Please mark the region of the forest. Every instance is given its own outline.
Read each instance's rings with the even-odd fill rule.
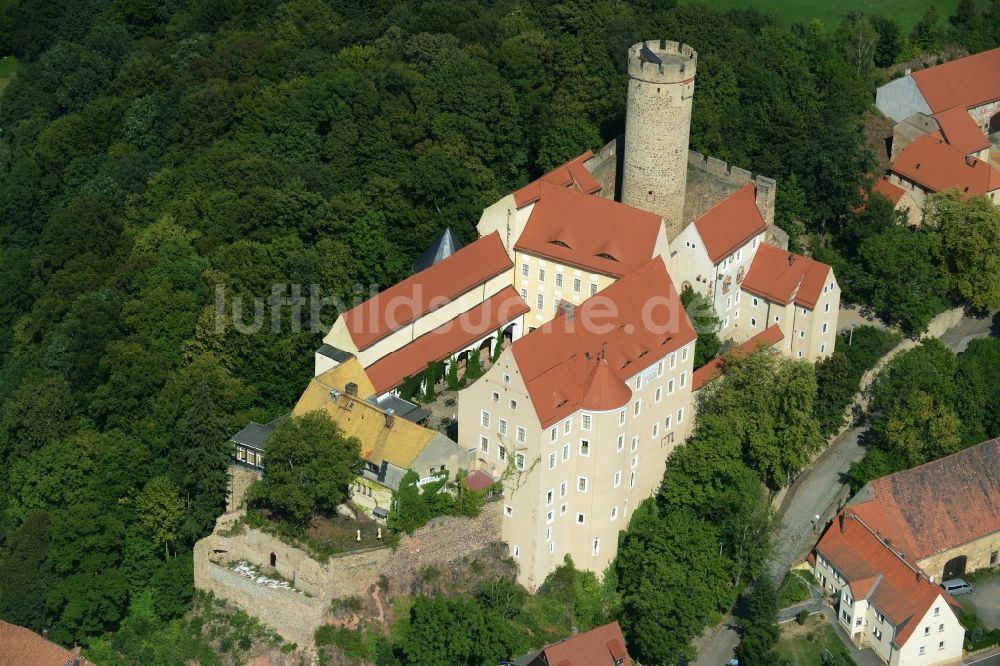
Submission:
[[[0,125],[0,616],[67,644],[80,643],[109,662],[131,663],[156,649],[155,662],[181,663],[202,647],[167,650],[197,634],[192,624],[191,544],[210,531],[225,502],[228,438],[251,419],[264,423],[288,411],[308,380],[320,335],[279,305],[295,284],[324,296],[321,319],[331,325],[337,307],[404,278],[414,257],[446,225],[470,242],[483,207],[568,158],[601,146],[624,130],[626,48],[638,39],[669,37],[692,45],[699,53],[691,148],[778,179],[778,220],[798,246],[835,265],[846,300],[868,304],[910,334],[951,303],[1000,306],[1000,270],[980,283],[966,279],[998,259],[980,251],[1000,222],[974,201],[940,206],[947,220],[974,214],[980,233],[963,234],[946,221],[916,233],[902,229],[879,196],[859,207],[861,191],[875,164],[862,133],[876,85],[888,79],[893,63],[944,48],[975,51],[1000,45],[1000,0],[961,0],[953,18],[929,10],[910,32],[891,16],[850,15],[839,25],[790,25],[754,10],[722,11],[669,0],[498,0],[487,4],[462,0],[169,0],[10,0],[0,3],[0,56],[5,56]],[[777,483],[811,448],[784,460],[755,454],[754,443],[773,443],[774,432],[731,442],[731,455],[752,464],[739,478]],[[249,333],[215,310],[220,288],[230,298],[275,298],[272,326]],[[720,589],[680,632],[637,646],[642,655],[681,655],[692,635],[730,601],[733,591]],[[713,519],[699,498],[660,497],[635,520],[667,521],[666,532]],[[396,645],[384,663],[421,663],[418,650]],[[744,555],[744,579],[754,573],[760,554]],[[810,448],[819,426],[802,416]],[[633,642],[643,615],[624,621]],[[878,48],[857,50],[859,38]]]

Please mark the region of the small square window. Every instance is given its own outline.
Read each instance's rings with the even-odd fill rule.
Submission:
[[[511,410],[516,410],[517,408],[517,401],[515,400],[510,400],[509,405]]]
[[[498,402],[499,400],[499,393],[495,392],[492,393],[492,398],[493,402]]]
[[[918,654],[920,655],[924,655],[926,651],[926,648],[923,646],[921,646],[920,645]]]
[[[581,525],[585,523],[585,517],[584,513],[577,513],[576,516],[576,523]]]
[[[938,645],[938,649],[941,650],[943,650],[945,645],[944,641],[940,641]]]
[[[504,508],[504,512],[506,516],[511,517],[513,512],[513,508],[509,505],[505,505]]]

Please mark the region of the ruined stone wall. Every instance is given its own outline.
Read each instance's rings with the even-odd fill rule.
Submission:
[[[231,464],[229,470],[229,490],[227,496],[227,503],[226,508],[227,512],[231,512],[236,511],[244,506],[246,494],[250,486],[256,481],[262,478],[262,474],[257,471],[251,470],[241,465],[235,464]]]
[[[366,595],[383,575],[390,579],[411,577],[429,566],[441,566],[497,546],[501,538],[502,501],[487,502],[477,518],[444,517],[433,520],[410,536],[404,535],[395,550],[379,547],[345,553],[331,558],[325,563],[313,559],[308,553],[256,529],[232,529],[244,512],[225,513],[218,521],[214,533],[195,544],[194,552],[195,586],[228,600],[273,629],[286,640],[305,645],[311,643],[314,630],[323,624],[332,599]],[[268,588],[229,570],[226,564],[244,559],[255,565],[266,575],[275,573],[290,581],[299,592]],[[275,565],[270,564],[273,553]]]

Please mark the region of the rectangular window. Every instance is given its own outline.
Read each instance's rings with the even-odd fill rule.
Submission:
[[[659,433],[659,423],[657,422],[653,424],[652,429],[652,438],[657,438]]]
[[[826,344],[824,343],[820,345],[820,351],[821,353],[825,353]]]
[[[480,440],[481,450],[484,452],[488,452],[489,449],[489,445],[487,437],[483,436],[481,436]]]
[[[619,426],[624,425],[626,417],[626,411],[623,407],[619,412]]]
[[[517,433],[516,438],[518,443],[525,443],[526,439],[526,431],[523,427],[517,426]]]
[[[677,356],[676,352],[674,352],[670,354],[669,361],[669,365],[670,369],[672,369],[676,367],[676,360]]]
[[[566,481],[562,481],[560,485],[560,498],[562,498],[566,496],[568,486]]]
[[[524,455],[518,452],[515,456],[515,465],[517,469],[522,470],[524,469]]]
[[[507,424],[506,420],[502,418],[498,420],[499,432],[500,436],[506,436],[507,432]]]
[[[686,385],[686,372],[681,372],[680,377],[679,384],[680,388],[684,388]]]
[[[658,403],[661,399],[662,395],[662,387],[657,387],[654,394],[654,403]]]
[[[684,413],[684,409],[680,408],[677,413],[677,423],[679,424],[683,422]]]
[[[617,440],[617,452],[621,452],[622,451],[624,447],[624,443],[625,435],[623,434],[619,434]]]
[[[802,316],[806,316],[808,315],[808,311],[806,308],[802,308]]]
[[[539,268],[538,273],[538,278],[539,282],[543,282],[545,281],[546,273],[544,268]]]
[[[554,491],[550,489],[550,490],[547,491],[546,496],[546,506],[551,506],[554,500]]]
[[[576,523],[581,525],[585,523],[585,515],[582,513],[577,513],[576,516]]]
[[[589,456],[590,453],[589,448],[591,443],[587,440],[581,440],[580,445],[580,456]]]
[[[510,379],[511,379],[509,374],[504,374],[503,377],[503,382],[506,386],[510,383]]]
[[[516,410],[517,408],[517,401],[515,400],[510,400],[509,405],[511,410]],[[504,383],[509,383],[509,377],[507,377],[507,381]]]
[[[635,485],[636,475],[635,471],[632,471],[630,475],[630,488],[634,488]]]
[[[925,627],[924,630],[924,634],[925,636],[929,636],[930,634],[930,627]]]
[[[754,297],[752,299],[752,305],[756,308],[759,304],[758,298]]]
[[[570,444],[567,443],[563,445],[562,455],[562,459],[565,463],[565,461],[569,460],[570,454]]]
[[[942,623],[938,625],[938,630],[939,632],[943,632],[945,628],[945,625]]]
[[[926,650],[924,646],[920,646],[919,649],[919,655],[924,655]]]
[[[546,541],[551,541],[552,531],[551,527],[546,527]],[[548,513],[548,521],[551,522],[553,515],[554,517],[554,512],[550,511]]]
[[[669,379],[667,385],[667,394],[669,395],[673,394],[675,389],[674,386],[674,379]]]
[[[552,452],[549,456],[549,462],[548,467],[551,471],[556,466],[557,456],[556,452]]]
[[[631,468],[635,469],[638,465],[639,460],[639,456],[637,455],[633,457],[631,463]]]
[[[721,328],[725,329],[728,328],[729,324],[729,316],[725,317],[722,323]]]
[[[658,377],[662,376],[664,368],[664,362],[662,359],[658,362],[657,367],[657,377]]]
[[[779,323],[780,321],[780,317],[779,315],[775,315],[774,317],[774,321],[775,323]]]
[[[574,278],[573,281],[573,291],[577,293],[579,293],[581,290],[582,283],[580,278]]]
[[[481,414],[481,423],[482,427],[489,428],[490,426],[490,413],[482,409]]]
[[[827,333],[828,329],[828,323],[824,323],[822,327],[822,333]]]
[[[527,289],[522,288],[520,291],[521,299],[527,303],[528,295]]]
[[[620,470],[614,474],[613,487],[616,488],[620,486],[622,473]]]
[[[670,430],[671,426],[671,421],[672,417],[669,414],[665,417],[664,422],[664,429],[666,430]]]
[[[512,549],[512,553],[514,558],[519,558],[520,554],[520,550],[518,545],[513,545]]]
[[[593,539],[592,554],[595,556],[599,554],[600,539],[598,538]]]
[[[592,417],[588,414],[583,414],[581,417],[581,423],[582,429],[587,431],[591,430],[591,423]]]
[[[689,345],[686,345],[682,348],[681,353],[681,360],[682,362],[687,360],[688,356],[688,351]]]
[[[638,436],[633,436],[631,440],[631,451],[634,452],[637,450],[638,444]]]
[[[935,607],[933,613],[934,616],[938,616],[940,613],[940,607]]]
[[[560,516],[565,515],[567,512],[568,505],[564,502],[560,507]]]
[[[508,517],[512,517],[513,508],[509,505],[505,505],[504,510],[505,515]]]
[[[613,506],[611,509],[610,519],[611,521],[615,521],[617,519],[618,515],[618,511],[617,506]]]
[[[873,634],[877,640],[881,640],[882,638],[882,633],[880,629],[876,628],[873,629]]]
[[[521,275],[525,277],[529,276],[529,265],[526,263],[522,263],[521,268]]]
[[[568,435],[571,430],[571,425],[572,419],[568,418],[563,421],[563,434]]]
[[[544,298],[543,294],[538,294],[536,299],[537,309],[540,310],[544,309]]]
[[[598,290],[598,285],[595,283],[591,283],[590,286],[590,296],[595,296]]]
[[[563,275],[560,273],[556,273],[555,278],[555,285],[558,289],[563,287]]]
[[[633,405],[633,414],[634,416],[638,416],[640,412],[641,405],[641,401],[640,400],[636,400]]]
[[[550,430],[550,442],[554,442],[557,439],[558,435],[558,430],[557,426],[553,426]]]
[[[642,376],[641,374],[636,377],[636,389],[638,390],[642,388]]]
[[[498,457],[501,461],[505,461],[507,457],[507,455],[505,447],[501,445],[498,445]]]
[[[587,478],[580,476],[578,479],[578,487],[577,485],[578,492],[587,492]]]
[[[938,649],[943,651],[945,644],[943,641],[940,641],[938,645]]]

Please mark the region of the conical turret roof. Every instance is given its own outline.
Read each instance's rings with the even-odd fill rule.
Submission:
[[[462,248],[462,244],[458,241],[450,227],[446,227],[436,238],[434,242],[417,258],[412,267],[412,272],[417,273],[429,267],[450,256]]]
[[[582,408],[595,411],[606,411],[619,408],[627,404],[631,397],[631,390],[614,372],[602,354],[584,382],[583,391]]]

